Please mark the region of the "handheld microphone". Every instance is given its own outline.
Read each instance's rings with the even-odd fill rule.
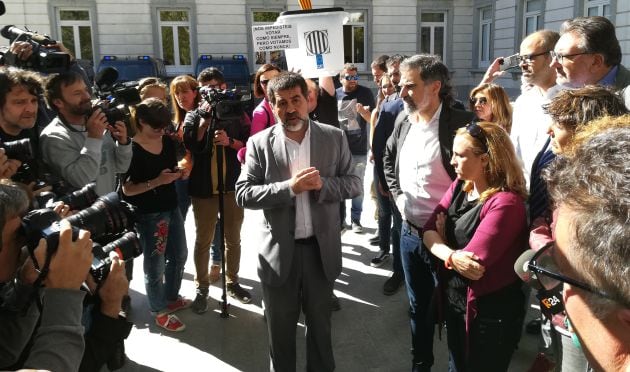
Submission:
[[[536,253],[533,249],[528,249],[516,260],[514,266],[514,270],[521,280],[537,290],[543,289],[542,288],[536,277],[536,274],[530,270],[529,271],[528,265],[530,261]]]

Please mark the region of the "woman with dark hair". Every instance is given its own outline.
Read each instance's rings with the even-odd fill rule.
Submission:
[[[250,133],[250,136],[276,123],[275,118],[267,97],[267,85],[269,80],[280,74],[281,70],[279,67],[271,64],[263,64],[258,70],[254,79],[254,94],[256,98],[264,98],[253,111]]]
[[[179,208],[174,182],[182,177],[182,170],[177,167],[176,146],[175,141],[170,137],[165,135],[165,130],[171,123],[169,110],[163,102],[155,98],[149,98],[136,106],[135,116],[137,127],[137,132],[133,139],[133,155],[130,166],[125,176],[122,188],[124,199],[138,209],[137,222],[136,226],[143,250],[145,284],[150,309],[158,326],[170,331],[182,331],[186,327],[173,312],[191,306],[191,300],[178,296],[188,252],[186,242],[184,224]]]
[[[443,307],[446,321],[449,353],[449,371],[506,371],[519,340],[525,312],[525,295],[521,288],[522,284],[512,267],[527,244],[527,222],[525,206],[526,189],[524,177],[512,144],[506,131],[496,124],[486,122],[474,123],[458,130],[454,139],[452,164],[458,177],[443,197],[424,227],[423,241],[431,253],[443,262],[439,270],[442,296],[445,303]]]
[[[507,94],[503,88],[494,84],[480,84],[471,91],[469,102],[469,109],[474,112],[477,117],[480,121],[484,121],[496,123],[505,129],[509,135],[512,125],[512,107]]]

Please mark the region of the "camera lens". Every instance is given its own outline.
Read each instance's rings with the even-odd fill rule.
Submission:
[[[81,210],[86,208],[96,201],[98,197],[95,190],[96,184],[94,183],[90,183],[82,188],[64,196],[58,200],[61,201],[68,205],[70,210]]]
[[[124,201],[120,201],[118,193],[112,192],[96,200],[92,206],[81,211],[74,215],[66,219],[73,225],[89,231],[95,239],[107,234],[117,234],[132,226],[135,221],[134,219],[135,211],[134,207]]]
[[[29,138],[14,141],[4,142],[0,147],[4,148],[7,158],[12,159],[18,160],[23,162],[34,158],[32,147]]]

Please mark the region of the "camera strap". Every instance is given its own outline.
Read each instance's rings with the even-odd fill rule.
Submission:
[[[34,254],[34,249],[33,251],[29,251],[29,255],[33,263],[35,269],[38,274],[38,278],[34,281],[33,286],[34,290],[32,294],[33,300],[35,300],[40,314],[43,310],[43,305],[39,294],[40,290],[43,286],[42,284],[46,277],[49,271],[49,267],[52,257],[52,255],[48,249],[46,252],[46,256],[44,266],[41,268],[37,259]]]

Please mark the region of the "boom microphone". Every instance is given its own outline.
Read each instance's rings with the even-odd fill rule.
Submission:
[[[542,289],[536,277],[536,274],[530,270],[529,271],[528,265],[530,261],[536,253],[533,249],[528,249],[517,259],[514,265],[514,270],[521,280],[537,290]]]

